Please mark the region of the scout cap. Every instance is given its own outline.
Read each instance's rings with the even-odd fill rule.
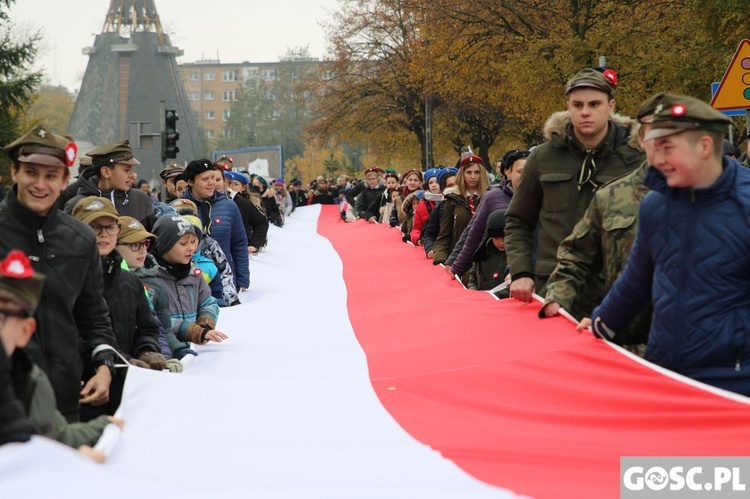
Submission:
[[[86,155],[92,158],[92,165],[97,168],[103,166],[114,166],[115,164],[138,165],[141,163],[135,158],[128,140],[121,140],[123,141],[112,142],[96,148],[86,153]]]
[[[43,165],[69,167],[74,164],[77,152],[77,147],[71,137],[55,134],[43,125],[40,124],[3,148],[3,150],[13,161],[18,163],[22,162]]]
[[[672,135],[691,130],[701,130],[722,133],[731,122],[729,118],[703,101],[692,97],[680,95],[664,94],[663,99],[657,105],[654,111],[654,117],[651,131],[645,136],[644,140],[648,141]]]
[[[161,179],[165,181],[176,176],[184,172],[185,167],[175,162],[171,162],[173,163],[168,164],[164,169],[160,171],[159,175]]]
[[[592,68],[585,68],[577,73],[574,77],[569,80],[566,86],[565,96],[567,96],[571,91],[582,88],[592,88],[606,93],[611,97],[613,96],[617,82],[617,76],[611,69],[607,70],[608,76],[604,73]]]
[[[639,122],[644,123],[652,123],[654,118],[654,114],[657,107],[666,94],[662,92],[655,95],[649,98],[641,104],[637,112],[636,118]]]
[[[3,310],[7,313],[12,312],[30,316],[34,313],[40,301],[45,279],[43,275],[35,273],[26,254],[20,250],[11,250],[0,263],[0,299],[10,302],[15,310]]]
[[[132,217],[124,216],[120,218],[121,230],[118,236],[118,243],[134,243],[149,239],[156,239],[155,235],[147,231],[140,221]]]
[[[109,199],[96,196],[88,196],[79,200],[76,204],[72,212],[72,216],[77,219],[88,225],[91,222],[101,217],[110,217],[119,221],[120,217],[114,206]]]

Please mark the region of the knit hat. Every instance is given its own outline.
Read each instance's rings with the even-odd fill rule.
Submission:
[[[488,237],[505,237],[505,229],[506,209],[498,209],[493,211],[488,216],[486,232]]]
[[[190,222],[195,228],[197,237],[201,240],[203,233],[203,225],[201,221],[197,216],[189,215],[184,215],[184,218]]]
[[[168,252],[184,235],[189,234],[197,235],[195,226],[183,216],[175,216],[165,215],[157,220],[152,230],[157,239],[153,249],[157,254],[162,255]]]
[[[107,198],[96,196],[87,196],[78,201],[72,211],[72,216],[77,219],[88,225],[93,221],[101,217],[111,217],[119,222],[120,217],[112,202]]]
[[[181,215],[193,215],[197,216],[198,212],[197,206],[192,200],[185,198],[179,198],[174,200],[169,204]]]
[[[45,278],[42,274],[35,273],[28,258],[24,252],[19,250],[11,250],[0,263],[0,299],[9,301],[16,310],[4,309],[5,313],[16,313],[31,316],[35,311],[40,301]]]
[[[120,221],[122,228],[118,236],[118,243],[134,243],[149,239],[156,239],[155,235],[147,231],[140,221],[132,217],[126,216],[122,216]]]
[[[187,181],[193,178],[198,175],[208,171],[212,171],[214,169],[213,162],[207,159],[198,159],[190,162],[186,167],[183,173],[181,174],[180,179]]]

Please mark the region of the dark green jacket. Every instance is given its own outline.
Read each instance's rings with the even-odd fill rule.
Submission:
[[[553,114],[545,126],[545,134],[550,140],[534,149],[527,161],[520,184],[508,208],[506,215],[506,249],[512,278],[527,277],[536,277],[536,292],[543,295],[547,279],[557,265],[556,254],[560,242],[571,233],[574,226],[582,217],[592,198],[596,188],[635,169],[646,158],[635,146],[637,138],[637,122],[628,118],[617,117],[610,120],[608,134],[596,148],[586,151],[574,137],[568,112]],[[595,167],[591,181],[579,186],[579,175],[585,160]],[[537,233],[536,260],[534,249],[535,230]]]
[[[94,446],[109,422],[107,416],[100,416],[86,423],[68,423],[61,413],[57,410],[55,396],[51,383],[40,367],[33,364],[22,349],[17,349],[12,356],[12,374],[14,390],[17,396],[22,403],[29,419],[39,432],[39,434],[74,448],[84,445]]]

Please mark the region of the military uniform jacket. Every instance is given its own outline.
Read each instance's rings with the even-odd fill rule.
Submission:
[[[589,207],[570,235],[560,243],[557,255],[558,263],[548,282],[545,303],[556,302],[579,319],[590,316],[593,308],[590,304],[582,304],[576,299],[602,271],[604,276],[604,293],[610,289],[625,267],[636,235],[638,213],[641,202],[650,189],[643,184],[648,166],[645,161],[641,166],[629,174],[607,184],[597,191]],[[627,344],[646,343],[650,319],[650,308],[634,322],[629,334],[620,338],[620,343]],[[596,305],[603,299],[603,293],[597,297]]]
[[[596,187],[600,186],[635,169],[646,158],[634,146],[637,134],[633,133],[631,142],[630,128],[637,126],[635,121],[621,117],[618,122],[610,119],[608,134],[596,148],[587,151],[575,140],[568,112],[554,113],[545,126],[545,135],[549,136],[549,141],[535,148],[528,159],[519,185],[506,212],[506,249],[512,278],[538,276],[543,285],[556,266],[556,254],[560,242],[571,233],[574,226],[582,217],[592,198]],[[585,161],[593,162],[594,168],[591,180],[579,187],[579,174]],[[533,263],[534,232],[538,230],[537,259]],[[542,292],[538,284],[536,292]]]
[[[0,206],[0,257],[4,257],[12,249],[22,249],[29,257],[35,270],[47,276],[41,300],[41,305],[35,315],[38,329],[25,349],[32,361],[44,370],[53,386],[59,410],[65,414],[77,411],[83,365],[81,354],[89,361],[95,347],[105,344],[118,348],[111,326],[108,308],[103,296],[102,267],[94,233],[87,225],[60,211],[54,210],[46,217],[41,217],[28,210],[17,201],[15,186]],[[112,359],[112,354],[102,353],[97,359],[108,357]]]

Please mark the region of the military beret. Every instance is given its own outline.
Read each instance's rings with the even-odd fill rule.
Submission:
[[[35,273],[26,254],[20,250],[11,250],[0,263],[0,299],[10,303],[2,308],[6,314],[12,313],[25,316],[32,316],[40,301],[45,278],[42,274]]]
[[[510,169],[516,161],[526,158],[530,155],[530,151],[526,150],[517,149],[513,149],[506,152],[501,161],[501,170],[504,172]]]
[[[582,88],[592,88],[606,93],[611,97],[614,93],[617,82],[617,76],[613,70],[608,69],[603,72],[596,69],[586,68],[577,73],[574,77],[569,80],[566,86],[565,95],[568,95],[571,91]]]
[[[123,141],[112,142],[96,148],[86,153],[86,155],[92,158],[92,165],[97,168],[103,166],[114,166],[115,164],[138,165],[141,163],[135,158],[128,140],[121,140]]]
[[[469,164],[475,164],[484,165],[482,158],[471,152],[466,152],[461,155],[458,166],[461,167],[465,166]]]
[[[40,124],[3,148],[4,152],[14,161],[44,165],[69,167],[74,164],[77,153],[77,146],[71,137],[56,134]]]
[[[639,122],[644,123],[651,123],[653,120],[653,115],[659,103],[663,100],[665,93],[662,92],[654,95],[642,103],[638,109],[636,117]]]
[[[213,162],[207,159],[200,159],[189,162],[184,171],[180,176],[180,179],[187,181],[194,178],[196,176],[205,172],[214,170]]]
[[[178,214],[183,215],[183,216],[188,214],[197,216],[198,212],[197,205],[192,200],[185,198],[177,198],[169,204],[176,210]]]
[[[96,196],[87,196],[78,201],[72,211],[72,216],[86,224],[87,224],[101,217],[110,217],[119,221],[120,217],[112,202],[107,198]]]
[[[402,182],[406,180],[407,177],[413,174],[416,174],[419,178],[420,182],[421,182],[423,178],[421,170],[415,169],[409,169],[402,175],[401,180]]]
[[[703,101],[692,97],[680,95],[664,94],[663,98],[657,105],[654,111],[652,128],[645,137],[646,141],[668,136],[691,130],[702,130],[723,133],[731,122],[729,118]]]

